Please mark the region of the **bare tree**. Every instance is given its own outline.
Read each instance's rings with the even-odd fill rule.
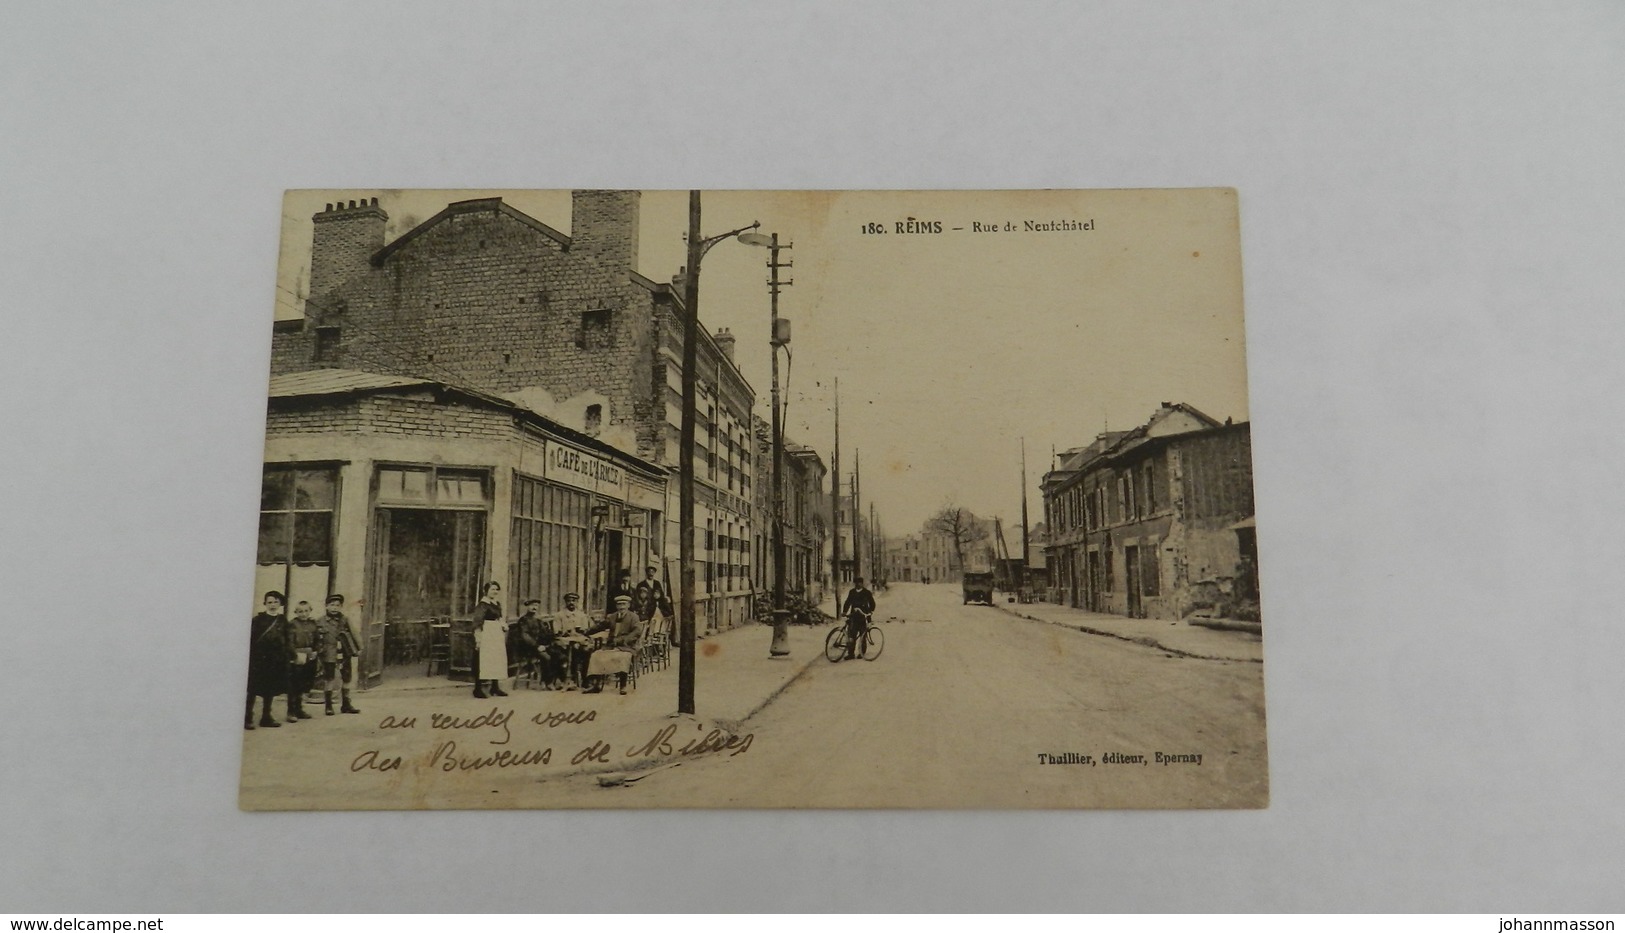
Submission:
[[[925,527],[926,533],[942,535],[951,541],[958,565],[962,569],[966,566],[964,558],[966,549],[987,539],[989,534],[986,526],[969,509],[950,503],[944,505],[933,517],[927,520]]]

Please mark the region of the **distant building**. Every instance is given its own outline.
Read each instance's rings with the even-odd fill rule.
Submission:
[[[1046,555],[1052,599],[1069,606],[1135,617],[1179,619],[1202,610],[1245,617],[1257,615],[1256,543],[1253,534],[1253,492],[1249,424],[1222,424],[1187,405],[1166,403],[1145,423],[1130,431],[1100,435],[1090,445],[1065,452],[1042,482],[1048,538]]]
[[[920,538],[915,535],[885,539],[883,546],[884,551],[883,564],[885,577],[888,582],[919,582],[922,576],[921,563]]]

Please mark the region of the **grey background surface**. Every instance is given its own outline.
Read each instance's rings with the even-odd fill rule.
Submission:
[[[0,911],[758,909],[1349,910],[1620,911],[1625,813],[1620,614],[1620,415],[1625,9],[1617,3],[1115,4],[356,4],[9,4],[0,43],[0,386],[6,496],[0,541],[6,672],[0,679]],[[1233,186],[1241,190],[1274,804],[1262,813],[239,813],[235,807],[243,597],[249,588],[280,195],[285,187],[1052,187]]]

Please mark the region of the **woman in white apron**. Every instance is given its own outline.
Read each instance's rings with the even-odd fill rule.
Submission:
[[[478,653],[475,685],[473,691],[474,698],[485,699],[488,693],[483,689],[486,682],[490,683],[489,695],[499,697],[508,696],[500,687],[500,681],[508,676],[507,640],[506,635],[509,624],[505,618],[499,599],[501,589],[499,583],[492,581],[484,585],[481,599],[473,613],[473,633]]]

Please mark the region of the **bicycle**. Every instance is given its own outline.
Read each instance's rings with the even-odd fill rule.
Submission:
[[[848,646],[848,635],[852,617],[861,617],[864,627],[856,655],[868,661],[875,661],[884,649],[884,633],[874,624],[871,615],[855,610],[849,617],[849,621],[832,629],[826,637],[825,652],[826,658],[833,663],[844,660]]]

